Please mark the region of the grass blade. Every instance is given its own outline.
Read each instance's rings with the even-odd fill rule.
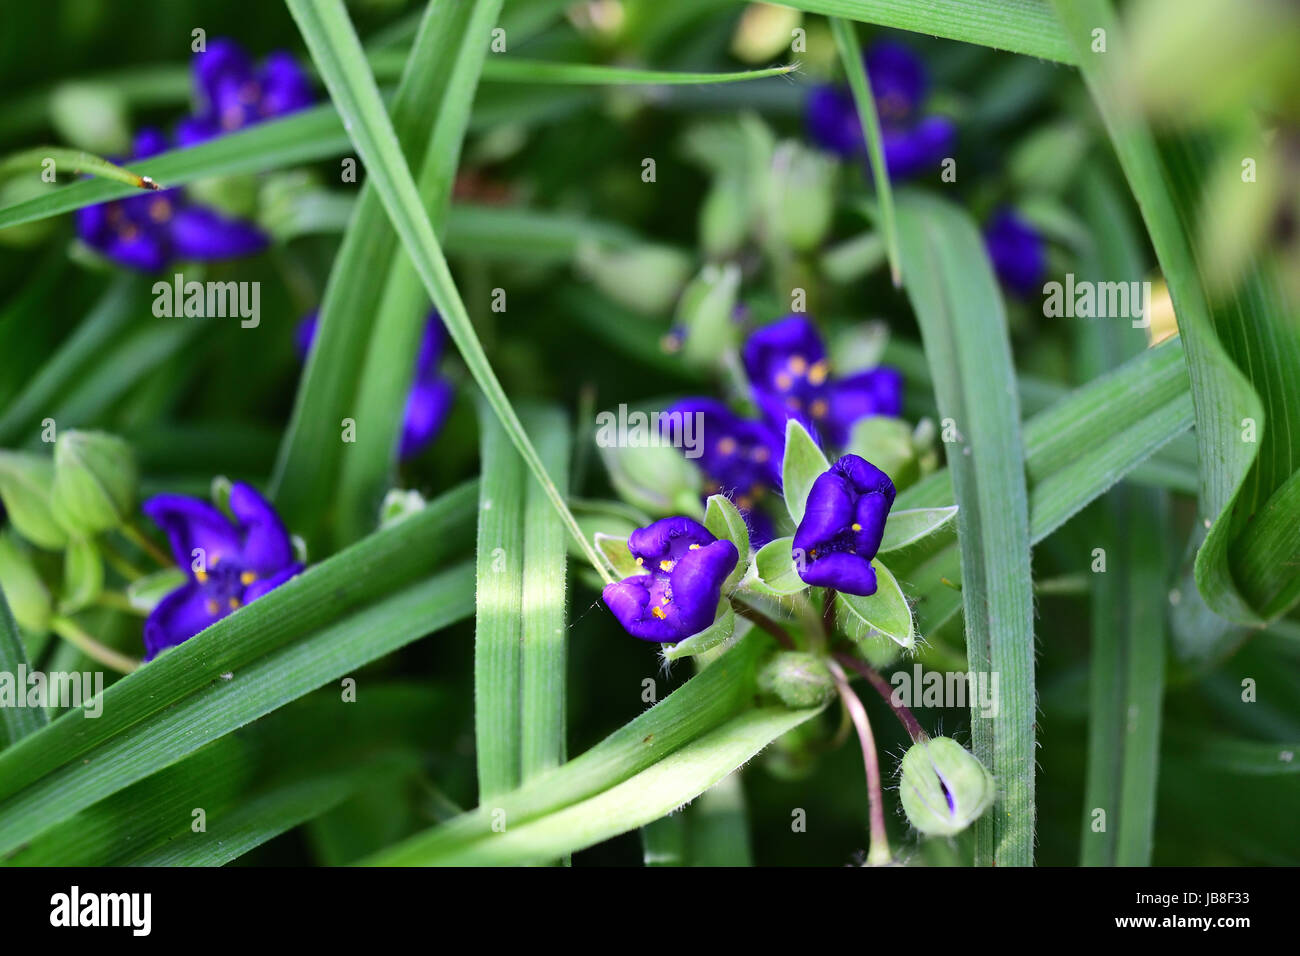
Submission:
[[[9,608],[8,601],[0,590],[0,673],[14,675],[15,681],[20,668],[26,668],[28,663],[22,636]],[[48,723],[48,717],[43,707],[6,706],[0,709],[0,751],[40,729]],[[18,693],[26,693],[25,687],[18,687]]]
[[[968,657],[971,671],[999,673],[1004,694],[996,716],[986,717],[977,707],[971,710],[973,750],[1001,785],[1001,796],[993,811],[975,824],[976,864],[1031,865],[1033,861],[1036,690],[1034,681],[1033,606],[1028,499],[1019,412],[1003,304],[977,228],[963,211],[931,197],[910,193],[899,196],[899,221],[906,287],[921,329],[942,413],[954,421],[963,443],[947,455],[957,504]]]
[[[873,93],[865,71],[862,52],[854,26],[849,21],[831,17],[830,24],[841,62],[849,82],[867,145],[871,172],[878,196],[880,215],[880,230],[884,236],[893,284],[897,288],[901,283],[901,270],[896,219],[891,185],[885,160],[881,130]]]
[[[456,288],[432,226],[419,201],[419,195],[345,9],[338,0],[321,3],[287,0],[288,6],[344,120],[388,214],[461,355],[485,397],[528,466],[594,569],[607,582],[613,580],[577,523],[543,465],[489,363]]]

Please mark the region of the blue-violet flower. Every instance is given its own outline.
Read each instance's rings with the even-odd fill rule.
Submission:
[[[648,573],[635,575],[607,585],[602,592],[604,602],[628,633],[639,639],[664,643],[675,643],[706,629],[713,623],[723,583],[739,561],[738,550],[732,542],[718,539],[696,520],[680,516],[661,519],[632,533],[628,542],[629,551]]]
[[[1047,255],[1045,242],[1039,231],[1009,208],[1004,207],[996,211],[985,228],[985,241],[987,250],[1000,280],[1013,293],[1023,298],[1029,297],[1041,288],[1047,271]]]
[[[859,456],[850,454],[842,457],[814,481],[808,496],[803,517],[793,539],[793,548],[797,557],[802,552],[802,561],[797,563],[801,579],[810,585],[833,588],[848,594],[866,596],[875,593],[877,586],[876,574],[870,563],[880,546],[887,516],[895,498],[895,487],[888,475]]]
[[[310,78],[289,53],[282,51],[271,53],[258,66],[235,41],[225,38],[214,38],[207,42],[206,50],[193,56],[192,67],[199,107],[195,115],[184,120],[177,126],[177,138],[181,146],[189,146],[270,118],[290,113],[311,105],[315,99]]]
[[[950,154],[955,140],[956,128],[950,119],[940,116],[920,116],[919,111],[928,90],[928,78],[923,62],[904,45],[888,42],[874,44],[863,59],[879,114],[886,165],[891,178],[905,178],[933,167]],[[811,90],[807,104],[807,120],[811,139],[821,147],[846,158],[862,155],[867,148],[851,91],[845,86],[821,85]]]
[[[186,571],[189,581],[162,599],[149,615],[144,626],[145,660],[150,660],[163,650],[180,644],[233,611],[269,592],[301,571],[290,538],[273,506],[250,486],[236,481],[230,488],[229,505],[234,522],[212,504],[196,498],[167,494],[152,497],[141,506],[144,513],[167,534],[176,563]]]
[[[872,415],[897,416],[901,414],[903,379],[897,370],[884,366],[838,379],[831,377],[825,346],[816,328],[806,317],[795,314],[755,331],[743,346],[742,357],[755,401],[772,427],[784,434],[787,419],[797,418],[813,435],[840,447],[849,440],[850,429],[857,420]]]

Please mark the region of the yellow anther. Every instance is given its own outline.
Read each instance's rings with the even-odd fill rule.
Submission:
[[[666,613],[660,606],[656,606],[651,609],[651,613],[657,618],[661,620],[666,619]]]
[[[854,532],[859,532],[862,530],[862,526],[858,523],[854,522],[851,527]]]
[[[721,439],[718,443],[718,452],[724,455],[732,455],[737,449],[738,445],[734,438],[728,436]]]
[[[796,376],[800,376],[804,375],[808,367],[806,359],[801,355],[794,355],[788,361],[787,366],[792,373]]]
[[[200,569],[194,572],[196,581],[200,583],[206,582],[208,575],[205,570]]]
[[[770,452],[768,448],[764,447],[757,447],[752,454],[752,459],[757,462],[766,462],[770,457]]]
[[[207,563],[208,563],[210,567],[215,568],[217,567],[220,561],[220,554],[212,554],[209,558]]]
[[[239,599],[235,597],[230,597],[228,601],[229,606],[231,610],[237,609],[242,605]]]
[[[787,372],[781,372],[776,375],[775,380],[779,389],[783,391],[789,390],[793,384],[793,378]]]
[[[206,603],[207,612],[211,615],[216,615],[219,610],[219,605],[217,601],[213,599],[209,599]]]
[[[240,574],[240,582],[245,586],[250,585],[257,580],[257,573],[250,571],[246,571]]]
[[[789,408],[796,411],[802,407],[802,404],[799,398],[795,397],[788,398],[786,403]]]
[[[149,215],[152,220],[157,223],[163,223],[169,220],[172,214],[172,208],[170,203],[166,198],[158,197],[151,202],[149,206]]]
[[[826,360],[820,360],[812,365],[808,373],[808,379],[811,384],[816,385],[821,385],[827,380],[829,370]]]
[[[643,557],[637,556],[635,561],[638,566],[644,566],[644,561]]]
[[[829,411],[828,404],[824,399],[817,399],[810,404],[810,414],[815,418],[824,418]]]
[[[664,559],[659,562],[659,566],[662,571],[671,572],[675,566],[675,562],[670,559]]]
[[[694,551],[700,549],[701,545],[697,543],[693,543],[689,545],[688,550]]]

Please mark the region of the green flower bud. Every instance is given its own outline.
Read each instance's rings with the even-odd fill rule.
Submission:
[[[727,176],[717,178],[706,196],[700,210],[699,219],[700,242],[705,255],[712,259],[720,259],[734,254],[744,242],[750,232],[752,205],[741,178]]]
[[[56,517],[72,534],[91,535],[119,526],[132,510],[135,502],[138,474],[132,450],[123,439],[103,433],[68,430],[61,433],[56,443],[53,493],[51,503]]]
[[[50,494],[54,479],[54,466],[50,459],[29,453],[0,451],[0,498],[16,531],[24,538],[36,546],[51,550],[61,549],[67,542],[67,533],[55,518],[51,505]]]
[[[81,82],[68,82],[56,87],[50,99],[50,121],[60,138],[72,146],[101,155],[123,154],[130,150],[131,138],[125,99],[119,91],[106,84]]]
[[[778,145],[773,155],[766,207],[766,226],[769,242],[778,247],[786,247],[797,252],[808,252],[816,248],[827,234],[831,225],[833,213],[834,162],[828,157],[793,141],[787,141]]]
[[[380,529],[388,528],[422,511],[426,504],[424,497],[417,490],[390,489],[381,503],[380,512]]]
[[[742,14],[732,39],[731,52],[743,62],[751,64],[766,63],[777,56],[788,55],[791,49],[794,29],[801,25],[803,17],[802,11],[766,3],[751,3]]]
[[[758,672],[757,683],[761,693],[775,696],[793,710],[821,706],[835,694],[835,685],[830,671],[819,657],[810,653],[793,651],[782,651],[774,655]]]
[[[687,254],[671,247],[646,244],[624,249],[606,249],[594,243],[585,243],[578,249],[577,264],[580,271],[609,297],[620,304],[645,315],[656,316],[667,314],[690,275],[691,259]]]
[[[34,634],[41,634],[47,631],[52,612],[52,603],[50,593],[33,566],[28,556],[10,534],[2,534],[0,538],[0,586],[15,620],[21,628]]]
[[[701,472],[685,456],[682,449],[661,443],[651,433],[653,418],[638,412],[625,413],[620,409],[619,414],[604,410],[596,416],[596,442],[612,484],[623,500],[653,516],[680,514],[698,518],[703,516]]]
[[[862,457],[891,476],[897,489],[902,490],[914,483],[919,478],[920,472],[913,440],[913,429],[904,419],[885,416],[872,416],[858,420],[852,427],[847,451]]]
[[[902,804],[909,821],[920,832],[929,836],[950,836],[962,831],[981,815],[993,801],[995,784],[992,776],[977,758],[951,738],[937,737],[914,744],[902,759],[900,792]]]
[[[686,287],[678,303],[676,324],[684,330],[685,336],[683,355],[688,363],[702,367],[714,366],[727,350],[735,345],[737,327],[732,319],[741,278],[741,269],[735,264],[720,265],[709,264]]]

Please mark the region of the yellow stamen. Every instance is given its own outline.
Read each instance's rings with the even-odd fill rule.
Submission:
[[[208,562],[209,566],[213,568],[217,567],[220,561],[220,554],[214,554],[209,557]]]
[[[721,439],[718,443],[718,452],[724,455],[732,455],[737,449],[737,441],[733,438],[729,436]]]
[[[700,549],[701,545],[697,543],[693,543],[689,545],[688,550],[694,551]]]
[[[666,613],[660,606],[656,606],[651,609],[651,613],[657,618],[661,620],[666,619]]]
[[[237,609],[242,605],[239,599],[234,597],[230,597],[228,601],[229,607],[233,610]]]
[[[638,566],[644,566],[644,558],[637,556],[635,561]]]
[[[246,571],[240,574],[240,580],[242,585],[246,586],[250,585],[257,580],[257,576],[255,572],[250,571]]]
[[[162,223],[166,222],[171,218],[172,212],[172,208],[170,203],[167,199],[160,196],[152,201],[149,206],[149,215],[152,220],[157,223]]]
[[[789,390],[793,384],[793,380],[791,376],[785,372],[781,372],[776,375],[775,381],[779,389],[783,391]]]
[[[801,355],[794,355],[788,361],[787,366],[792,373],[796,376],[802,376],[806,371],[808,366],[805,358]]]
[[[659,562],[659,566],[662,571],[671,572],[675,566],[675,562],[670,559],[664,559]]]
[[[208,579],[208,575],[206,571],[201,569],[194,572],[196,581],[203,584]]]
[[[808,379],[811,384],[819,386],[825,382],[828,376],[828,364],[824,359],[815,363],[810,369],[808,373]]]
[[[207,610],[210,615],[216,615],[219,610],[219,605],[217,601],[213,599],[209,599],[205,605]]]
[[[753,451],[751,458],[757,462],[766,462],[770,457],[770,451],[765,447],[759,447]]]
[[[862,526],[858,523],[854,522],[851,527],[854,532],[859,532],[862,530]]]
[[[793,410],[799,410],[802,406],[800,399],[796,397],[787,398],[787,406]]]
[[[817,399],[810,404],[810,412],[813,417],[818,419],[823,418],[828,414],[828,403],[822,399]]]

